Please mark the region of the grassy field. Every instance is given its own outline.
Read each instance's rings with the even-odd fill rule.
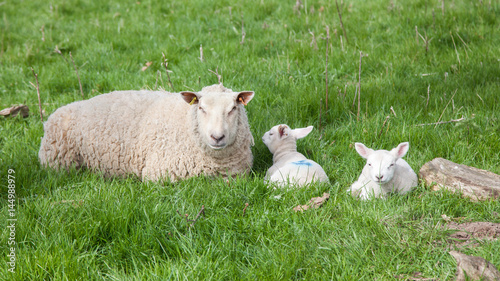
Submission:
[[[0,109],[23,103],[30,107],[30,117],[0,118],[0,280],[387,280],[411,278],[455,279],[456,262],[447,251],[457,248],[466,254],[481,256],[500,268],[500,244],[498,240],[457,247],[442,228],[443,214],[461,221],[481,221],[500,222],[500,203],[493,200],[475,203],[449,192],[434,192],[421,183],[412,194],[365,202],[357,201],[346,194],[345,189],[357,178],[365,162],[353,149],[354,142],[362,142],[370,147],[388,149],[409,140],[411,149],[405,158],[415,171],[437,156],[500,174],[500,4],[498,0],[480,1],[411,1],[339,1],[345,33],[341,27],[334,0],[303,1],[298,7],[294,1],[148,1],[32,0],[0,2]],[[166,56],[174,90],[197,90],[217,82],[217,77],[208,70],[219,70],[225,86],[236,91],[253,90],[256,94],[247,109],[255,141],[253,171],[249,177],[226,180],[200,177],[176,183],[141,182],[136,179],[105,179],[88,171],[57,172],[40,167],[37,157],[43,131],[32,69],[38,74],[44,119],[60,106],[82,99],[72,59],[78,69],[85,99],[115,90],[170,88],[162,62]],[[260,138],[269,128],[282,122],[294,127],[315,126],[315,130],[298,144],[299,151],[324,166],[332,184],[293,190],[269,190],[262,181],[273,158]],[[320,209],[295,214],[292,208],[324,193],[329,192],[332,198]],[[15,205],[8,207],[8,175],[15,176]],[[205,211],[192,227],[180,214],[195,218],[203,204]],[[14,245],[15,268],[7,264]],[[459,119],[463,121],[434,125],[417,125]],[[359,108],[356,85],[361,82]]]

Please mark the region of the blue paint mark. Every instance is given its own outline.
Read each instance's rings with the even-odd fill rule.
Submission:
[[[302,165],[305,166],[313,166],[312,163],[307,160],[299,160],[301,161],[292,162],[292,164],[300,166]]]

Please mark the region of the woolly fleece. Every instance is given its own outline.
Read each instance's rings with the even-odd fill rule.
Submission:
[[[97,96],[88,100],[75,102],[57,109],[48,119],[44,126],[45,135],[42,139],[39,154],[41,164],[54,168],[85,167],[101,171],[108,176],[122,176],[133,174],[141,178],[156,181],[162,178],[168,178],[173,181],[199,175],[219,175],[226,176],[249,173],[253,162],[251,147],[254,143],[250,130],[244,104],[237,94],[226,88],[221,84],[204,87],[196,96],[203,98],[201,94],[216,93],[215,98],[223,99],[232,98],[238,114],[233,125],[237,127],[233,143],[228,143],[225,148],[216,150],[209,147],[200,135],[198,116],[199,112],[197,103],[190,105],[181,94],[161,91],[118,91]]]

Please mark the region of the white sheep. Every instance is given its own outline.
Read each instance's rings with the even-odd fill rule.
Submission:
[[[359,155],[367,160],[365,165],[359,178],[347,191],[354,196],[358,196],[364,200],[372,198],[386,198],[389,193],[394,192],[400,194],[404,194],[412,190],[418,183],[417,175],[415,173],[406,161],[402,159],[409,149],[409,142],[399,143],[399,145],[390,151],[384,150],[374,150],[367,147],[361,143],[355,143],[355,148]]]
[[[262,138],[263,141],[273,155],[273,164],[268,170],[265,177],[266,183],[274,183],[278,186],[283,186],[289,183],[298,186],[303,186],[313,182],[329,182],[328,177],[320,165],[313,161],[308,159],[302,154],[297,151],[296,143],[297,139],[304,138],[313,130],[313,125],[306,128],[300,128],[292,130],[289,126],[282,124],[273,127],[270,131],[266,132]]]
[[[255,96],[253,91],[234,92],[220,84],[205,87],[199,92],[170,93],[162,91],[119,91],[97,96],[88,100],[75,102],[60,108],[52,114],[44,125],[45,134],[41,142],[39,159],[42,164],[55,168],[84,167],[101,171],[106,175],[116,175],[121,176],[134,174],[141,178],[156,181],[162,178],[168,178],[173,181],[199,175],[219,175],[226,176],[249,173],[253,162],[251,147],[254,143],[249,127],[246,112],[244,106]]]

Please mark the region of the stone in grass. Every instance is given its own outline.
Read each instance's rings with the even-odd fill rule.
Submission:
[[[460,192],[465,196],[470,198],[474,201],[483,200],[487,200],[491,198],[495,199],[500,197],[500,176],[492,172],[464,165],[458,164],[442,158],[436,158],[431,161],[423,165],[419,172],[419,177],[425,181],[426,185],[432,186],[431,188],[435,191],[444,188],[456,192]]]
[[[299,211],[303,211],[302,212],[308,209],[315,209],[319,208],[323,204],[329,199],[330,195],[329,193],[323,193],[323,196],[321,197],[313,197],[309,202],[307,205],[299,205],[292,209],[296,212]]]
[[[29,110],[28,106],[24,105],[17,105],[7,108],[6,108],[0,111],[0,116],[11,117],[15,117],[20,113],[23,118],[25,118],[29,116]]]
[[[475,256],[469,256],[464,254],[457,251],[450,251],[449,253],[456,259],[457,263],[456,281],[475,280],[483,280],[487,281],[500,280],[500,273],[495,266],[483,258]]]

